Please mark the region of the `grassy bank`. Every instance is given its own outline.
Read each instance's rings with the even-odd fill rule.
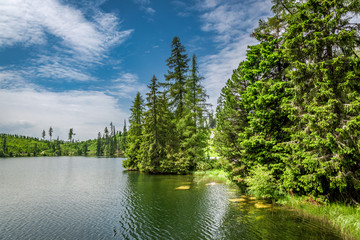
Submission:
[[[360,239],[360,207],[354,207],[350,206],[340,203],[331,203],[322,205],[320,204],[315,204],[297,197],[289,196],[277,202],[282,205],[296,210],[301,214],[327,222],[333,226],[339,229],[343,235],[345,239]]]
[[[224,182],[227,184],[234,184],[233,182],[229,180],[229,172],[224,171],[226,170],[218,169],[210,169],[212,170],[201,171],[197,171],[193,172],[194,175],[198,177],[204,176],[205,177],[209,178],[209,177],[215,180],[219,181]]]
[[[294,197],[290,195],[281,199],[276,202],[286,208],[290,208],[307,217],[312,218],[329,223],[331,225],[336,228],[341,232],[344,239],[349,239],[360,240],[360,206],[356,207],[351,206],[340,203],[335,203],[319,204],[314,201],[309,201],[308,198],[300,197]],[[229,180],[229,172],[219,169],[213,169],[211,170],[203,171],[199,171],[193,172],[194,175],[200,177],[202,176],[211,178],[229,184],[235,184]]]

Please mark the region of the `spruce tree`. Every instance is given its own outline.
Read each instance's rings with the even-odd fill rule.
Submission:
[[[197,128],[199,127],[203,127],[205,123],[205,116],[207,112],[207,108],[210,105],[205,102],[208,96],[201,82],[204,78],[200,76],[198,68],[196,55],[194,54],[192,57],[192,64],[190,72],[190,75],[187,79],[185,87],[186,95],[185,102],[189,109],[192,115],[194,124]]]
[[[293,92],[294,96],[287,105],[291,112],[291,117],[296,123],[292,130],[293,140],[291,146],[294,156],[289,164],[288,185],[300,193],[305,194],[326,194],[332,198],[339,198],[359,202],[360,176],[359,166],[360,152],[359,146],[360,138],[359,125],[360,95],[359,58],[356,52],[359,47],[359,24],[349,23],[351,16],[358,14],[360,9],[358,1],[332,0],[309,0],[304,2],[296,3],[296,10],[288,18],[283,50],[288,60],[291,64],[289,68],[289,77],[293,86],[288,90]]]
[[[158,126],[159,135],[158,142],[159,140],[160,149],[162,149],[162,153],[163,157],[160,163],[160,171],[164,173],[175,173],[179,174],[187,171],[187,169],[184,169],[183,165],[179,163],[178,153],[179,149],[179,138],[178,133],[176,129],[176,124],[173,120],[175,115],[170,111],[169,101],[167,98],[167,93],[161,92],[158,96],[159,107],[158,108],[159,115],[160,117],[157,122]]]
[[[247,59],[244,63],[243,73],[245,80],[249,80],[249,87],[242,93],[241,100],[247,115],[247,125],[242,133],[239,134],[239,141],[242,151],[241,162],[246,166],[245,173],[250,175],[259,169],[257,165],[263,166],[263,169],[267,169],[267,174],[274,180],[272,190],[273,197],[283,192],[282,181],[283,172],[285,171],[285,163],[290,155],[285,148],[285,143],[291,140],[288,130],[292,123],[288,117],[288,112],[282,108],[282,104],[290,95],[286,90],[288,80],[285,76],[285,70],[288,64],[284,58],[282,52],[278,50],[283,38],[277,38],[272,35],[257,33],[255,37],[262,42],[260,44],[250,47],[247,54]]]
[[[146,172],[160,172],[160,163],[165,157],[165,153],[164,149],[160,144],[160,130],[158,122],[162,117],[159,111],[160,103],[158,99],[160,94],[159,89],[159,84],[154,74],[149,86],[150,92],[146,94],[147,96],[146,101],[147,99],[146,107],[147,105],[147,110],[144,114],[143,140],[141,144],[140,155],[141,160],[138,165],[139,169]]]
[[[245,64],[242,61],[237,69],[234,70],[231,78],[227,80],[225,87],[222,88],[218,102],[216,113],[216,119],[215,144],[217,152],[228,160],[241,166],[240,159],[241,161],[241,148],[239,140],[239,133],[243,132],[248,123],[248,114],[242,101],[242,95],[247,89],[250,81],[245,79],[244,74],[242,70]]]
[[[104,128],[103,141],[103,152],[104,156],[108,156],[109,154],[109,131],[107,127]]]
[[[176,119],[180,119],[184,113],[185,89],[186,77],[188,69],[188,57],[186,53],[185,47],[181,43],[179,37],[175,36],[172,41],[171,50],[171,56],[167,60],[167,66],[169,67],[168,74],[165,75],[165,79],[167,82],[167,88],[169,93],[170,105],[175,111],[175,115]]]
[[[96,156],[101,156],[102,154],[102,141],[101,132],[98,133],[97,141]]]
[[[140,93],[138,92],[134,100],[132,107],[130,108],[131,112],[131,115],[129,119],[130,124],[128,133],[127,142],[126,152],[127,158],[123,163],[124,167],[130,169],[138,169],[139,156],[141,143],[143,140],[143,119],[144,105],[144,101]]]
[[[274,17],[260,23],[253,35],[259,40],[260,44],[250,47],[245,61],[241,63],[222,91],[217,110],[217,141],[218,151],[239,168],[233,169],[235,176],[238,172],[249,179],[245,181],[250,185],[259,183],[253,178],[260,175],[259,171],[268,174],[273,181],[285,190],[304,195],[322,195],[334,200],[338,199],[355,203],[360,201],[360,170],[358,160],[360,156],[359,144],[360,140],[359,125],[360,99],[359,58],[357,52],[359,45],[359,24],[349,23],[350,17],[360,12],[359,1],[332,0],[282,1],[274,0]]]
[[[50,142],[52,137],[53,131],[53,129],[50,125],[49,132],[48,131],[50,140]]]
[[[70,144],[72,142],[74,134],[75,135],[76,135],[73,130],[73,128],[70,128],[69,130],[68,137]]]
[[[207,112],[207,107],[206,100],[207,96],[204,88],[201,83],[203,79],[199,73],[195,53],[192,58],[192,65],[190,75],[187,79],[185,87],[186,92],[185,99],[186,106],[184,113],[184,117],[178,121],[178,128],[184,131],[180,131],[183,135],[180,144],[180,157],[185,158],[183,162],[188,162],[190,169],[194,168],[196,164],[205,161],[205,154],[209,136],[209,130],[206,125],[206,120],[205,116]]]
[[[115,127],[111,121],[110,125],[110,129],[109,144],[109,154],[110,156],[114,156],[115,155],[116,147],[116,132]]]
[[[121,142],[120,147],[123,153],[125,153],[126,149],[127,141],[127,135],[128,135],[127,131],[126,120],[124,119],[123,131],[121,135]]]

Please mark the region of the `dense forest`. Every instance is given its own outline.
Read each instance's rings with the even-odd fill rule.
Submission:
[[[214,125],[214,120],[207,110],[209,105],[206,102],[207,96],[201,81],[203,79],[199,73],[196,56],[194,54],[191,59],[191,66],[188,65],[189,59],[186,53],[185,47],[181,44],[179,37],[174,37],[171,46],[171,55],[167,60],[168,72],[165,76],[165,82],[159,82],[155,75],[153,76],[149,85],[148,84],[149,91],[146,95],[146,102],[138,92],[131,108],[130,125],[128,135],[128,147],[126,150],[127,158],[124,162],[124,167],[135,170],[152,173],[185,173],[189,171],[201,168],[205,168],[209,165],[208,144],[210,133],[210,125]]]
[[[222,90],[217,109],[217,128],[215,140],[219,153],[229,161],[232,174],[234,179],[247,185],[250,191],[264,196],[277,198],[287,193],[319,197],[323,200],[339,200],[350,203],[357,204],[360,200],[360,93],[359,24],[351,23],[351,18],[360,12],[360,5],[358,1],[328,0],[310,0],[306,1],[275,1],[273,8],[274,16],[266,21],[261,21],[253,35],[260,43],[249,47],[245,59],[233,73]]]
[[[48,133],[49,139],[46,139],[46,131],[42,130],[42,139],[37,138],[6,134],[0,134],[0,157],[19,157],[42,156],[100,156],[115,157],[124,156],[127,140],[127,134],[126,121],[124,121],[124,126],[123,131],[116,131],[114,125],[110,122],[110,132],[108,127],[105,127],[103,134],[99,132],[98,135],[98,139],[83,141],[74,140],[74,135],[76,135],[73,128],[70,128],[68,136],[68,141],[57,139],[52,139],[53,131],[52,127],[49,128]]]

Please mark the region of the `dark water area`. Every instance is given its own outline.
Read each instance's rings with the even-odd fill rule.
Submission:
[[[0,159],[0,239],[302,239],[341,239],[337,232],[330,226],[298,215],[294,212],[276,207],[256,208],[267,203],[245,197],[235,188],[205,177],[165,175],[148,175],[124,170],[121,158],[50,157],[38,158],[14,158]],[[181,187],[186,189],[176,189]]]

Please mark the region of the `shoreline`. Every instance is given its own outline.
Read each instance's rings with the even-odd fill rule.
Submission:
[[[299,197],[294,197],[289,195],[283,199],[277,201],[277,204],[289,209],[294,210],[300,214],[307,217],[315,219],[322,222],[327,223],[336,228],[344,239],[355,240],[360,238],[360,207],[355,207],[346,205],[343,203],[327,203],[323,205],[319,204],[316,204],[303,200]]]
[[[346,205],[343,203],[327,203],[323,205],[319,204],[315,204],[310,202],[303,199],[299,196],[293,196],[289,195],[285,197],[274,202],[275,204],[280,206],[286,209],[295,211],[299,214],[305,217],[317,220],[330,225],[336,228],[342,238],[348,240],[355,240],[360,239],[360,206],[356,207]],[[228,178],[229,173],[228,173],[223,170],[215,169],[204,171],[195,171],[191,173],[194,175],[201,175],[213,177],[227,184],[232,185],[239,187]]]

